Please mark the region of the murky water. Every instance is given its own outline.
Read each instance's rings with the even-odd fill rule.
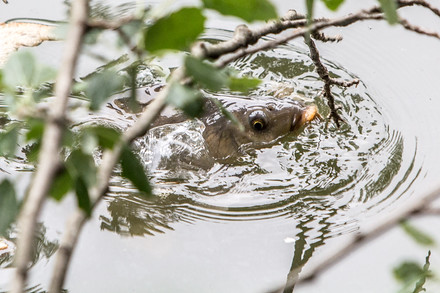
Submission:
[[[82,233],[67,280],[66,289],[70,292],[171,292],[264,292],[283,286],[291,269],[300,268],[330,243],[336,243],[341,236],[355,232],[362,223],[369,223],[405,201],[435,187],[440,160],[436,153],[439,141],[436,129],[440,104],[434,85],[439,76],[439,56],[429,62],[408,42],[408,38],[415,38],[427,52],[438,52],[440,42],[413,36],[383,24],[368,23],[345,30],[346,38],[341,44],[320,46],[325,63],[334,77],[345,79],[359,78],[361,82],[356,88],[332,88],[346,122],[340,129],[332,123],[314,120],[300,134],[283,137],[270,145],[259,148],[243,147],[243,155],[233,162],[218,162],[205,169],[195,168],[181,157],[197,160],[208,156],[201,134],[203,125],[195,120],[156,129],[137,141],[136,146],[149,171],[157,197],[151,200],[143,199],[128,183],[117,176],[113,178],[109,194],[99,206]],[[232,65],[243,73],[261,78],[264,82],[252,95],[265,95],[282,85],[293,89],[293,94],[317,105],[322,117],[329,113],[321,95],[322,85],[307,54],[307,49],[299,40],[280,48],[248,57]],[[30,283],[31,292],[42,292],[47,286],[57,244],[64,230],[63,220],[76,204],[71,197],[58,204],[48,202],[41,219],[37,248],[34,257]],[[123,95],[115,98],[97,115],[77,114],[78,125],[98,121],[112,124],[124,129],[136,120],[136,115],[128,112],[118,103]],[[28,183],[30,167],[17,158],[13,161],[0,160],[0,168],[11,177]],[[0,255],[0,291],[7,290],[13,252]],[[221,29],[223,22],[214,20],[214,27],[203,37],[213,40],[223,40],[232,37],[232,31]],[[141,73],[145,86],[163,82],[145,67]],[[165,70],[179,65],[178,57],[158,62]],[[399,36],[392,45],[386,42],[390,30]],[[300,287],[298,292],[317,292],[311,287]],[[385,279],[382,289],[394,287]],[[9,240],[12,248],[15,236],[13,232]],[[396,52],[396,48],[406,48],[404,53]],[[335,288],[326,292],[341,292]],[[217,95],[235,95],[224,92]],[[367,59],[373,52],[375,57]]]

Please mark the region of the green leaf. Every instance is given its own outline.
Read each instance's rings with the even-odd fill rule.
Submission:
[[[193,77],[195,81],[208,88],[215,91],[219,90],[225,86],[228,82],[226,73],[210,64],[203,61],[188,54],[185,59],[185,65],[186,73]]]
[[[414,262],[402,262],[398,267],[394,268],[393,272],[396,279],[402,282],[406,282],[410,280],[418,279],[419,277],[423,275],[424,271],[422,267],[418,264]]]
[[[418,243],[422,245],[429,246],[431,246],[435,244],[435,242],[432,237],[431,237],[424,232],[420,230],[406,221],[403,221],[401,224],[405,232],[409,235]]]
[[[13,184],[7,180],[3,180],[0,184],[0,235],[4,236],[11,223],[15,221],[18,211],[18,204]]]
[[[41,142],[37,142],[35,143],[29,144],[23,147],[22,150],[25,155],[28,162],[37,162],[38,160],[39,153],[41,148]]]
[[[96,110],[112,95],[123,89],[123,87],[125,78],[116,72],[108,70],[103,71],[103,72],[92,75],[86,82],[87,85],[84,90],[85,95],[91,100],[90,107],[91,110]]]
[[[15,153],[17,146],[19,131],[19,129],[18,124],[12,124],[14,125],[8,127],[5,132],[0,133],[0,156],[4,156],[6,157],[13,156]]]
[[[393,272],[396,279],[404,284],[404,288],[399,292],[410,292],[415,293],[426,292],[426,288],[424,288],[427,279],[434,277],[430,269],[430,261],[431,251],[428,251],[423,268],[418,264],[414,262],[405,262],[401,263],[398,267],[394,268]]]
[[[196,40],[199,35],[203,32],[204,28],[205,17],[202,14],[201,10],[197,8],[183,8],[178,11],[160,19],[150,27],[145,30],[144,35],[144,46],[146,50],[153,53],[162,50],[185,50],[190,44]]]
[[[378,0],[381,6],[381,8],[384,13],[387,20],[389,24],[395,24],[398,22],[397,5],[396,0]]]
[[[66,161],[66,166],[69,173],[72,178],[76,179],[81,178],[88,187],[92,186],[96,181],[96,177],[97,169],[94,162],[93,158],[90,154],[86,154],[81,151],[77,149],[73,151],[69,156]]]
[[[3,79],[4,84],[12,90],[15,90],[15,87],[20,86],[24,86],[30,88],[38,88],[42,83],[55,80],[56,72],[51,68],[37,63],[33,55],[29,52],[20,50],[12,55],[3,68],[4,80]]]
[[[224,116],[229,120],[235,125],[239,128],[240,131],[244,131],[244,127],[234,114],[227,110],[219,100],[215,99],[211,99],[216,105],[220,110],[223,116]]]
[[[152,195],[152,190],[147,177],[144,169],[141,163],[136,155],[132,151],[130,147],[126,146],[122,150],[120,159],[122,170],[122,176],[130,180],[135,187],[140,191],[144,193],[148,196]]]
[[[82,132],[80,136],[80,147],[83,152],[87,154],[91,154],[91,156],[98,146],[98,139],[95,134],[88,132]]]
[[[40,119],[29,119],[28,122],[29,129],[27,133],[26,134],[26,141],[28,142],[32,140],[39,141],[41,141],[44,132],[45,124],[44,120]]]
[[[200,116],[203,112],[203,108],[204,102],[203,98],[199,92],[188,87],[182,85],[178,83],[171,83],[168,94],[166,98],[166,102],[184,111],[184,113],[190,117],[196,117]]]
[[[270,19],[274,19],[278,17],[276,10],[272,3],[266,0],[224,0],[203,0],[203,5],[207,8],[213,9],[224,15],[230,15],[238,17],[248,22],[260,20],[265,21]]]
[[[229,82],[229,88],[234,91],[238,91],[244,93],[248,93],[251,89],[255,88],[261,83],[261,79],[243,77],[241,78],[234,77],[230,77]]]
[[[102,125],[97,125],[99,126],[94,126],[85,128],[83,132],[96,136],[98,143],[99,146],[105,149],[113,149],[114,145],[118,142],[121,135],[121,133],[117,130],[113,128],[104,126]]]
[[[339,7],[344,1],[345,0],[322,0],[325,4],[330,10],[336,11]]]
[[[0,91],[3,91],[4,86],[3,83],[3,73],[1,69],[0,70]]]
[[[308,25],[309,24],[311,24],[313,18],[314,10],[314,0],[306,0],[307,18]],[[306,38],[310,38],[309,34],[308,32]]]
[[[55,178],[52,184],[51,188],[49,192],[50,196],[57,201],[60,201],[64,196],[68,192],[72,189],[73,189],[73,181],[69,173],[66,169],[63,169]]]
[[[91,216],[92,208],[87,186],[86,182],[80,177],[78,177],[75,182],[75,190],[77,198],[78,205],[89,217]]]

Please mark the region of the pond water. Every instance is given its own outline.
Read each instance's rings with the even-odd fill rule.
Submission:
[[[440,41],[421,36],[379,22],[365,22],[346,28],[328,30],[343,35],[345,40],[337,44],[318,44],[322,56],[332,75],[347,80],[358,78],[361,82],[356,88],[332,88],[346,121],[339,129],[332,123],[314,120],[297,135],[289,135],[263,148],[245,148],[243,155],[233,162],[226,163],[218,162],[206,169],[200,170],[178,162],[180,157],[170,156],[169,150],[196,158],[204,153],[200,123],[192,121],[154,130],[136,142],[136,146],[150,173],[157,197],[147,201],[117,175],[112,179],[110,192],[97,208],[81,235],[64,288],[71,292],[268,292],[283,287],[291,271],[308,265],[343,242],[346,236],[358,231],[359,227],[376,223],[412,199],[438,187],[440,137],[438,132],[440,101],[436,85],[440,72]],[[427,251],[414,245],[396,228],[389,234],[356,254],[314,283],[298,286],[294,292],[390,292],[399,288],[392,278],[391,268],[401,257],[416,257],[421,263]],[[231,65],[243,73],[261,78],[264,84],[251,95],[262,96],[282,85],[293,89],[293,94],[317,105],[323,117],[329,113],[321,95],[322,85],[301,39],[287,45],[243,59]],[[29,284],[30,292],[43,292],[47,287],[58,242],[65,228],[63,221],[76,204],[70,196],[61,203],[48,202],[43,211]],[[77,114],[78,125],[102,120],[125,130],[137,117],[121,107],[122,94],[113,99],[102,111],[93,115]],[[64,19],[65,7],[59,3],[54,4],[54,11],[40,14],[41,7],[18,8],[21,4],[10,3],[0,14],[1,21],[14,17],[32,17],[36,14],[47,19]],[[203,38],[213,40],[229,39],[238,20],[212,14],[209,20],[209,28]],[[27,184],[31,168],[17,159],[12,161],[0,160],[0,167],[6,175]],[[32,50],[52,65],[59,61],[59,43],[46,43]],[[0,255],[0,292],[7,290],[13,253]],[[418,9],[403,14],[426,26],[438,29],[440,21]],[[101,64],[90,57],[82,57],[78,75],[83,76]],[[146,88],[164,82],[148,67],[141,72]],[[158,65],[168,70],[179,65],[179,56],[158,61]],[[343,14],[360,8],[360,4],[348,3],[337,14]],[[119,56],[122,52],[108,52],[99,47],[86,48],[109,56]],[[275,1],[280,13],[290,8],[290,1]],[[435,219],[426,219],[419,224],[434,228]],[[432,265],[439,267],[438,251],[432,258]],[[142,86],[139,90],[141,100],[149,97]],[[319,5],[318,12],[334,17]],[[12,248],[15,235],[11,234],[8,242]],[[432,228],[431,232],[437,240],[440,235]],[[365,1],[361,6],[366,7],[375,2]]]

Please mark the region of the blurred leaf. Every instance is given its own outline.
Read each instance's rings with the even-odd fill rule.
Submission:
[[[4,66],[3,70],[4,74],[3,79],[4,85],[13,90],[18,86],[24,86],[30,88],[38,88],[43,82],[54,81],[56,75],[56,71],[49,67],[37,63],[34,56],[29,52],[20,50],[12,55],[11,57]]]
[[[80,137],[80,147],[81,149],[84,153],[92,155],[98,146],[98,140],[97,136],[93,133],[87,132],[82,131]]]
[[[432,276],[430,269],[429,271],[430,264],[430,260],[431,252],[429,249],[428,254],[425,259],[425,263],[423,267],[423,274],[420,279],[416,282],[415,287],[415,288],[413,291],[413,293],[418,293],[424,291],[426,291],[427,290],[423,287],[425,283],[427,278]]]
[[[435,244],[435,242],[432,237],[431,237],[424,232],[420,230],[406,221],[403,221],[401,224],[405,232],[409,235],[418,243],[422,245],[429,246],[431,246]]]
[[[203,98],[199,92],[188,87],[182,85],[178,83],[171,83],[168,94],[166,99],[168,103],[184,111],[184,113],[190,117],[196,117],[200,116],[203,112],[203,106],[204,102]]]
[[[211,99],[216,105],[220,110],[222,114],[223,115],[235,125],[238,127],[240,131],[244,131],[244,127],[236,117],[236,116],[226,109],[220,101],[216,99]]]
[[[219,90],[225,86],[228,82],[226,74],[221,70],[217,68],[212,65],[192,56],[188,55],[185,59],[185,65],[186,73],[193,77],[195,81],[208,88],[215,91]]]
[[[203,32],[204,28],[205,17],[202,14],[201,10],[197,8],[182,8],[182,9],[167,16],[160,19],[144,32],[144,46],[147,51],[152,52],[156,52],[162,50],[182,50],[187,48],[190,44],[196,40],[199,35]]]
[[[25,155],[28,162],[37,162],[38,160],[39,152],[41,147],[41,143],[40,142],[36,142],[36,143],[29,144],[23,147],[22,150]]]
[[[96,110],[111,96],[119,91],[123,88],[125,78],[116,72],[108,70],[102,72],[94,75],[87,79],[86,84],[87,85],[84,89],[85,95],[91,100],[90,109],[92,110]]]
[[[32,140],[39,141],[41,140],[44,132],[45,124],[44,120],[40,119],[29,119],[28,122],[29,129],[27,133],[26,134],[26,141],[28,142]]]
[[[397,267],[393,270],[394,275],[396,279],[402,282],[406,282],[410,280],[413,280],[420,277],[423,273],[424,272],[422,267],[418,264],[414,262],[403,262]]]
[[[68,171],[70,175],[73,179],[81,178],[88,187],[92,186],[96,181],[96,177],[97,169],[94,162],[93,157],[89,154],[84,153],[80,150],[76,149],[70,154],[66,161],[66,166]]]
[[[92,134],[97,137],[98,143],[99,146],[105,149],[112,149],[118,140],[119,140],[121,133],[117,130],[113,128],[104,126],[102,125],[97,125],[99,126],[94,126],[85,128],[83,132]]]
[[[65,168],[55,177],[50,190],[49,193],[52,198],[58,201],[60,201],[64,196],[68,192],[72,189],[73,189],[73,183],[72,179],[70,175]]]
[[[314,9],[314,0],[306,0],[306,4],[307,18],[309,24],[310,24],[312,19],[313,19]]]
[[[36,89],[32,91],[32,96],[34,100],[34,101],[39,102],[40,100],[54,95],[53,92],[53,86],[54,85],[45,83]]]
[[[345,0],[322,0],[325,4],[330,10],[336,11],[339,7],[344,1]]]
[[[248,0],[244,1],[236,0],[203,0],[203,5],[207,8],[213,9],[224,15],[230,15],[238,17],[248,22],[260,20],[264,21],[277,18],[277,13],[275,8],[270,1],[264,0]]]
[[[78,205],[89,217],[91,216],[92,208],[86,182],[81,177],[77,177],[75,183],[75,190],[77,198]]]
[[[152,190],[148,179],[144,169],[141,163],[136,155],[132,151],[130,147],[126,146],[122,150],[120,159],[122,170],[122,176],[130,180],[135,187],[140,191],[144,193],[148,196],[152,196]]]
[[[13,184],[8,180],[3,180],[0,184],[0,235],[4,236],[11,223],[15,221],[18,211],[18,204]]]
[[[422,268],[419,264],[409,261],[401,263],[398,267],[394,268],[393,272],[396,279],[400,282],[404,284],[404,289],[400,291],[408,292],[417,293],[427,290],[423,287],[427,278],[431,278],[433,275],[429,269],[430,265],[430,260],[431,252],[428,250],[428,254],[425,259],[425,263]]]
[[[4,156],[6,157],[13,156],[15,153],[17,146],[19,132],[19,128],[18,124],[14,124],[6,128],[6,132],[1,132],[0,135],[0,156]]]
[[[378,0],[380,4],[381,8],[384,13],[387,20],[389,24],[396,24],[398,20],[397,7],[397,5],[396,0]]]
[[[248,93],[251,89],[255,88],[261,83],[261,79],[242,77],[243,78],[231,77],[229,80],[229,88],[234,91],[238,91],[244,93]]]
[[[89,29],[86,33],[84,37],[84,41],[83,42],[88,45],[92,45],[96,44],[100,36],[103,31],[104,30],[100,29],[92,28],[94,29]]]

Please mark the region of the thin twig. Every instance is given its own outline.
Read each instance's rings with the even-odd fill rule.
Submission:
[[[64,130],[65,111],[72,83],[72,77],[74,73],[81,45],[88,13],[88,0],[78,0],[73,2],[72,7],[71,25],[69,31],[62,63],[57,79],[55,87],[55,97],[53,104],[49,113],[48,124],[43,136],[41,150],[37,170],[33,179],[25,202],[18,219],[18,225],[19,231],[15,261],[16,268],[12,284],[12,293],[22,293],[26,285],[28,267],[32,254],[34,242],[34,232],[36,228],[36,222],[60,161],[59,157],[61,140]]]
[[[431,4],[424,0],[398,0],[397,3],[399,7],[416,6],[420,6],[424,7],[428,9],[438,16],[440,17],[440,9],[437,8],[431,5]]]
[[[400,209],[394,214],[390,216],[385,220],[367,230],[362,231],[353,236],[347,241],[345,245],[338,247],[337,251],[332,252],[328,257],[321,256],[320,260],[310,269],[306,271],[306,274],[301,276],[297,283],[305,283],[311,281],[350,255],[350,253],[360,248],[369,242],[377,238],[396,226],[404,220],[415,216],[424,215],[424,210],[427,209],[432,202],[440,197],[440,188],[437,188],[436,190],[406,204],[406,206]]]
[[[440,39],[440,34],[437,32],[433,31],[429,31],[419,26],[414,25],[410,23],[405,19],[401,18],[399,21],[400,24],[406,29],[410,31],[412,31],[422,35],[424,35]]]
[[[322,63],[320,59],[320,55],[314,42],[311,38],[306,38],[305,36],[305,41],[309,48],[310,52],[310,56],[316,67],[316,70],[321,79],[324,81],[324,95],[326,98],[331,112],[330,116],[334,121],[339,128],[340,123],[344,121],[337,111],[338,109],[335,105],[335,100],[331,90],[332,85],[337,85],[347,87],[359,84],[359,79],[354,79],[350,81],[346,81],[335,79],[330,77],[327,69]]]

